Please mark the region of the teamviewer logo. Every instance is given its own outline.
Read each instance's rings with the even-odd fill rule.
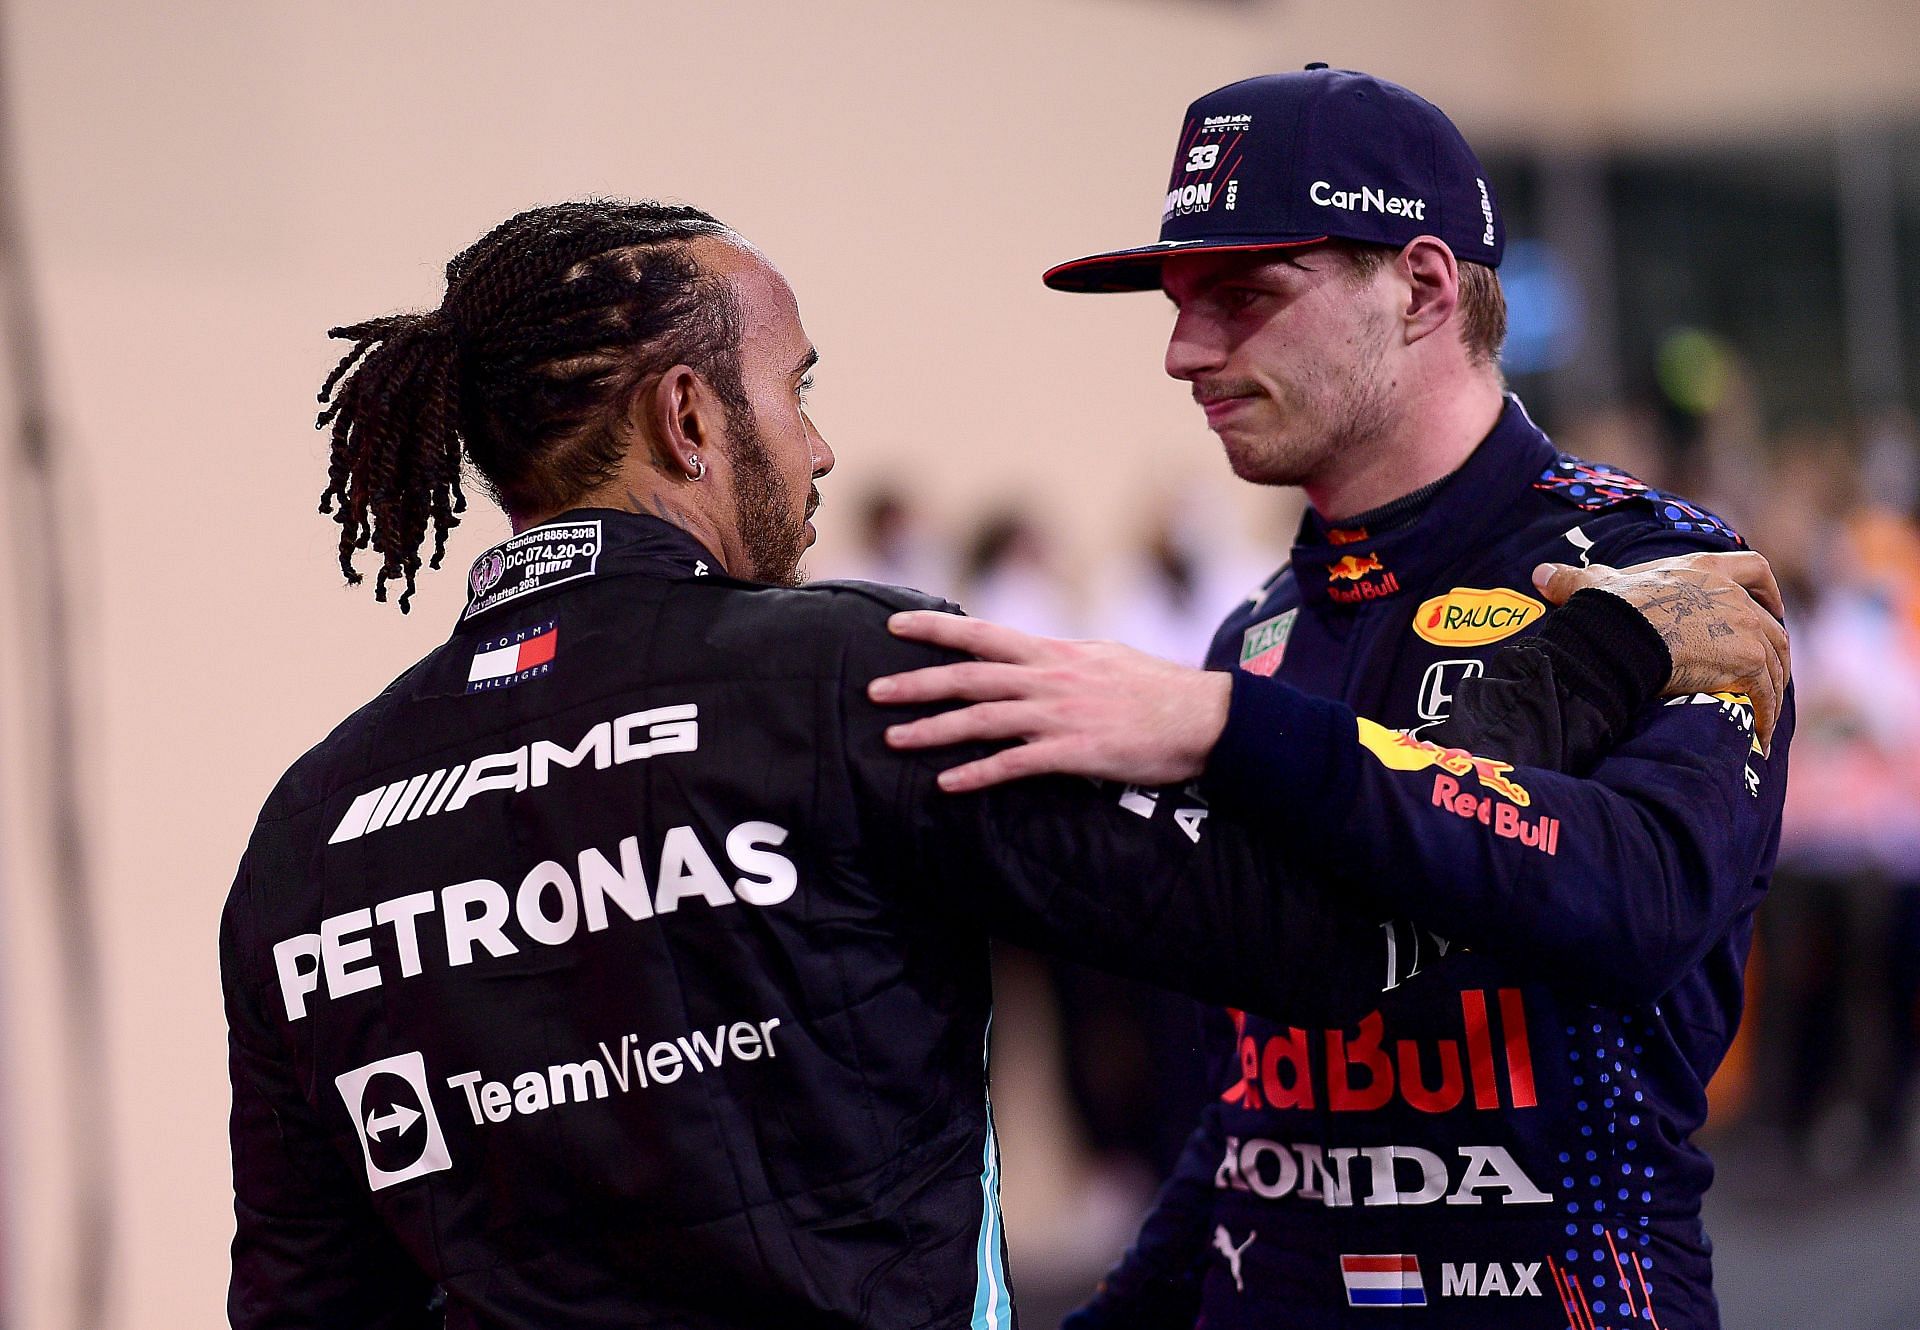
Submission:
[[[370,1190],[378,1190],[451,1167],[451,1160],[429,1091],[424,1057],[416,1051],[375,1062],[337,1076],[336,1085],[356,1126],[365,1159]]]

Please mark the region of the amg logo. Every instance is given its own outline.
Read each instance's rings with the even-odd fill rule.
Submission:
[[[631,713],[593,726],[572,748],[545,740],[377,787],[355,797],[327,842],[336,845],[406,821],[461,809],[474,795],[488,791],[522,791],[545,786],[555,765],[572,768],[590,759],[595,770],[668,753],[696,751],[698,744],[697,705],[682,704]]]

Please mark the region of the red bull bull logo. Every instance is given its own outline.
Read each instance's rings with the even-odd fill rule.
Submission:
[[[1339,604],[1356,604],[1397,593],[1401,588],[1397,575],[1387,570],[1377,554],[1354,555],[1348,554],[1333,562],[1327,569],[1329,599]],[[1373,574],[1384,574],[1375,580]]]
[[[1476,755],[1462,749],[1451,748],[1384,727],[1361,716],[1358,720],[1358,736],[1361,744],[1384,765],[1394,770],[1413,772],[1435,767],[1454,777],[1473,776],[1481,786],[1520,807],[1531,805],[1530,793],[1507,774],[1514,770],[1512,763]]]
[[[1329,581],[1358,581],[1370,572],[1385,571],[1383,563],[1376,554],[1343,556],[1328,568]]]

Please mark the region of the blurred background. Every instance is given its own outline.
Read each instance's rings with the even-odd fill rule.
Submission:
[[[1184,388],[1161,375],[1164,301],[1051,295],[1037,277],[1053,261],[1154,236],[1169,154],[1185,102],[1227,80],[1322,60],[1404,81],[1452,113],[1491,169],[1508,221],[1509,379],[1563,446],[1708,502],[1771,556],[1791,599],[1801,714],[1780,872],[1764,916],[1743,1037],[1715,1087],[1711,1145],[1723,1168],[1709,1208],[1729,1328],[1920,1326],[1920,1140],[1912,1117],[1920,969],[1920,448],[1920,8],[1911,1],[1575,0],[974,0],[651,3],[337,0],[307,5],[10,0],[0,12],[6,120],[0,191],[0,331],[5,340],[0,722],[0,1324],[11,1330],[220,1324],[230,1223],[216,917],[255,810],[285,765],[448,631],[464,592],[458,570],[428,579],[409,619],[339,585],[332,524],[314,513],[326,463],[312,396],[337,355],[327,326],[438,301],[444,260],[514,210],[583,193],[686,198],[758,241],[791,278],[822,358],[815,417],[837,450],[811,572],[910,583],[1025,628],[1111,637],[1196,660],[1217,618],[1281,561],[1298,512],[1290,498],[1234,485]],[[1009,1236],[1029,1325],[1050,1326],[1122,1246],[1193,1113],[1191,1013],[1146,992],[1006,953],[995,1057]],[[452,543],[453,570],[505,531],[496,514],[473,512]]]

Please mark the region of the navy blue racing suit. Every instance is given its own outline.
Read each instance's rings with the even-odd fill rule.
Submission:
[[[1386,532],[1332,528],[1309,512],[1288,568],[1223,623],[1208,664],[1236,672],[1229,724],[1202,784],[1217,809],[1260,815],[1312,860],[1325,890],[1415,920],[1450,942],[1358,1024],[1322,1030],[1233,1010],[1214,1039],[1218,1090],[1133,1249],[1071,1323],[1083,1327],[1335,1327],[1361,1323],[1480,1330],[1661,1326],[1665,1330],[1710,1330],[1719,1323],[1700,1208],[1713,1166],[1691,1139],[1707,1113],[1706,1087],[1738,1028],[1752,921],[1775,861],[1792,718],[1790,698],[1768,755],[1754,741],[1751,703],[1741,695],[1695,695],[1644,708],[1615,749],[1586,770],[1554,771],[1552,756],[1480,737],[1472,754],[1447,746],[1447,715],[1495,649],[1518,642],[1543,612],[1529,577],[1539,561],[1624,565],[1687,552],[1739,549],[1742,539],[1718,517],[1614,470],[1564,456],[1510,398],[1494,430],[1413,520]],[[1673,612],[1711,613],[1681,590]]]

